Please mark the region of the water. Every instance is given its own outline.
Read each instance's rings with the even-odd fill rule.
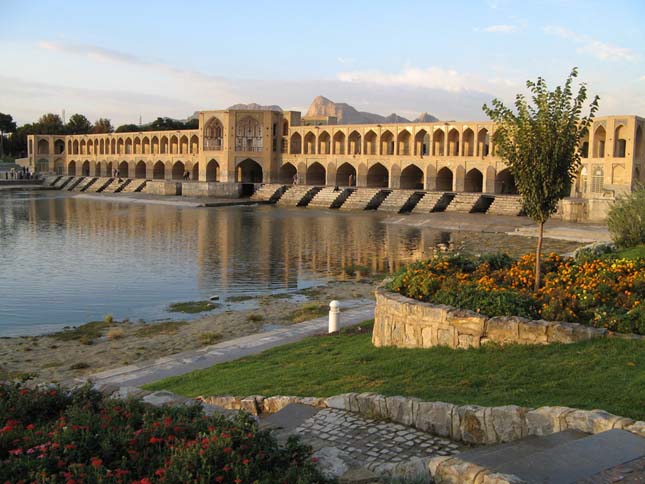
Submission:
[[[446,242],[456,234],[383,223],[386,215],[372,212],[347,212],[266,206],[214,208],[193,208],[112,202],[79,198],[58,192],[11,192],[0,195],[0,336],[38,334],[102,318],[107,313],[119,318],[152,320],[184,316],[166,312],[168,303],[206,299],[212,296],[258,295],[295,290],[324,283],[350,266],[367,266],[373,271],[397,270],[402,264],[430,255],[438,242]],[[506,236],[500,235],[496,244],[500,244]]]

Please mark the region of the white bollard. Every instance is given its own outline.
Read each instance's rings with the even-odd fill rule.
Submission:
[[[338,331],[339,316],[340,310],[340,303],[336,300],[330,301],[329,321],[329,325],[328,332],[333,333]]]

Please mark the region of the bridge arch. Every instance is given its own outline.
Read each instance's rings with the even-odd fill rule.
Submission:
[[[68,163],[67,174],[70,176],[76,176],[76,162],[73,160]]]
[[[361,136],[358,131],[354,130],[350,134],[348,138],[348,154],[352,155],[355,154],[361,154]]]
[[[496,175],[495,180],[495,193],[502,194],[509,194],[514,195],[519,194],[516,185],[515,180],[513,176],[508,168],[502,170]]]
[[[316,152],[316,142],[315,135],[310,131],[305,135],[304,140],[304,154],[315,154]]]
[[[296,132],[291,136],[290,141],[290,153],[293,154],[301,154],[302,152],[302,136],[298,133]]]
[[[389,171],[382,163],[376,163],[370,167],[367,172],[367,187],[382,188],[387,188],[389,185]]]
[[[400,178],[400,188],[405,189],[423,189],[423,171],[417,166],[413,164],[407,166],[401,171]]]
[[[119,177],[122,178],[129,178],[129,165],[127,161],[123,161],[119,163],[118,169]]]
[[[445,134],[443,130],[439,128],[435,130],[433,134],[432,153],[433,156],[443,156],[444,154],[445,138]]]
[[[480,193],[483,189],[483,173],[475,167],[467,172],[464,181],[464,192],[475,192]]]
[[[179,180],[183,179],[185,172],[185,168],[186,170],[185,164],[181,161],[176,161],[172,166],[171,175],[171,179],[175,180]]]
[[[161,180],[165,179],[165,165],[162,161],[158,161],[154,164],[153,169],[153,179],[157,180]]]
[[[83,162],[81,169],[81,176],[89,176],[90,174],[90,162],[87,160]]]
[[[237,181],[241,183],[262,183],[263,179],[263,170],[260,164],[253,160],[248,158],[240,162],[237,166]]]
[[[336,174],[336,185],[341,186],[356,186],[356,180],[357,172],[355,167],[348,162],[346,162],[337,167]],[[352,181],[351,185],[349,184],[350,178],[350,174],[352,177]]]
[[[333,154],[345,154],[345,134],[341,131],[337,131],[333,137]]]
[[[215,159],[211,159],[206,166],[206,182],[214,182],[218,181],[219,175],[219,168],[220,168],[218,163]]]
[[[330,154],[330,149],[331,145],[330,140],[331,139],[329,133],[326,131],[322,131],[318,136],[318,147],[317,152],[322,155],[326,155]]]
[[[292,184],[294,180],[295,175],[297,174],[297,170],[295,166],[288,162],[280,166],[278,174],[279,183],[288,184]]]
[[[454,175],[451,169],[447,167],[443,167],[437,172],[436,181],[436,189],[439,191],[453,191]]]
[[[137,163],[135,167],[135,178],[146,178],[146,163],[142,160],[138,162]]]
[[[326,185],[326,170],[320,163],[316,162],[307,167],[306,176],[306,185]]]

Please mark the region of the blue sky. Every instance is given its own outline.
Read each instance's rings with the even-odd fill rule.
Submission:
[[[395,112],[412,118],[424,110],[444,119],[485,119],[480,105],[496,96],[511,103],[515,93],[524,91],[525,80],[543,76],[552,84],[561,83],[572,67],[577,65],[591,92],[601,95],[600,114],[645,114],[645,4],[642,0],[605,2],[574,0],[530,1],[493,0],[471,1],[317,1],[176,2],[162,1],[101,2],[0,0],[0,40],[2,47],[2,68],[0,72],[0,111],[12,114],[20,123],[32,121],[44,112],[85,113],[89,118],[108,117],[116,124],[151,120],[162,115],[183,118],[199,109],[222,109],[239,102],[256,102],[305,111],[313,98],[320,94],[338,102],[347,102],[362,110],[386,114]]]

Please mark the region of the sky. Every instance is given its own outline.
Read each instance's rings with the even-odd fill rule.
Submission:
[[[551,87],[562,83],[574,65],[579,68],[579,79],[587,83],[589,93],[601,96],[599,115],[630,114],[645,116],[645,1],[545,0],[417,1],[413,0],[239,1],[81,1],[0,0],[0,112],[10,113],[19,124],[32,122],[45,112],[84,113],[91,121],[107,116],[114,125],[152,121],[160,115],[182,119],[199,110],[222,109],[237,103],[277,104],[283,108],[304,111],[318,94],[337,102],[347,102],[358,109],[385,115],[393,112],[412,118],[425,111],[445,120],[484,120],[482,105],[497,97],[510,105],[517,93],[526,93],[526,80],[543,77]]]

